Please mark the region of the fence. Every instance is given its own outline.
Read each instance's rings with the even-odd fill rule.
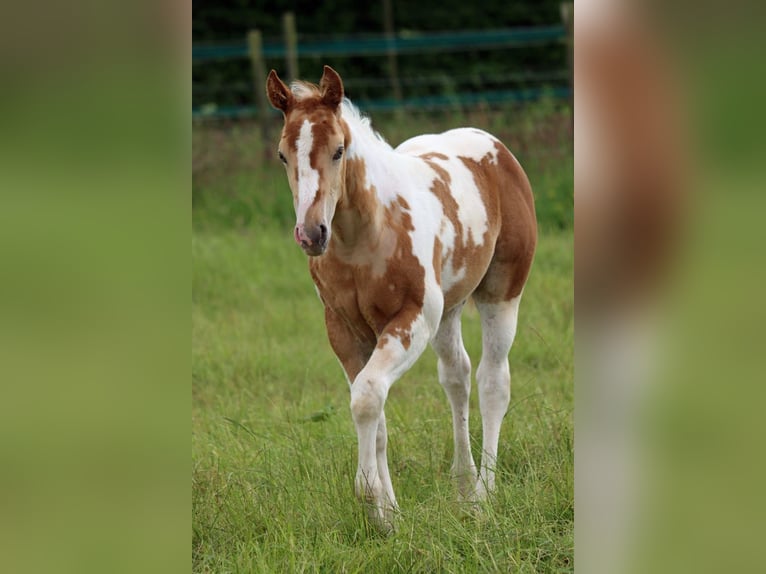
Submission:
[[[566,29],[564,25],[543,27],[436,33],[409,33],[405,36],[395,36],[391,38],[384,35],[345,38],[299,43],[297,52],[300,57],[316,57],[338,55],[370,56],[387,54],[392,51],[397,54],[472,49],[509,47],[566,40]],[[193,62],[198,62],[236,58],[248,58],[250,54],[247,41],[237,43],[210,45],[197,45],[192,48]],[[282,58],[287,56],[289,49],[286,43],[270,42],[262,44],[262,55],[266,58]]]
[[[490,30],[437,33],[420,33],[414,32],[372,35],[363,37],[345,37],[298,42],[294,16],[290,13],[284,14],[284,42],[264,42],[259,31],[251,31],[245,41],[235,43],[192,46],[193,64],[199,64],[220,61],[249,59],[252,67],[253,87],[247,86],[255,98],[255,106],[221,106],[210,104],[195,107],[192,114],[196,118],[237,118],[258,116],[265,125],[273,112],[265,99],[264,83],[267,70],[265,59],[285,59],[288,80],[298,77],[299,59],[341,56],[369,57],[386,56],[395,62],[397,55],[508,49],[525,46],[538,46],[559,43],[567,53],[568,68],[543,72],[506,75],[510,79],[533,80],[545,85],[520,89],[500,89],[421,96],[402,97],[402,86],[433,81],[426,77],[400,79],[395,65],[389,65],[389,78],[346,79],[347,87],[356,84],[386,84],[392,88],[393,97],[372,99],[355,99],[355,103],[365,110],[421,108],[438,108],[535,100],[545,93],[558,98],[571,98],[572,63],[571,56],[571,3],[562,4],[562,25],[527,28],[507,28]]]

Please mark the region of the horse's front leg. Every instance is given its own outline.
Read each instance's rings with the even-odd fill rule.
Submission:
[[[372,343],[360,339],[343,319],[327,306],[325,310],[325,319],[330,342],[345,372],[349,385],[351,385],[364,366],[368,363],[375,347]],[[376,453],[378,477],[389,506],[394,511],[398,509],[388,467],[387,456],[387,433],[385,412],[381,411],[377,426],[375,449]]]
[[[355,483],[356,496],[365,504],[370,521],[384,531],[392,530],[394,514],[397,508],[389,473],[386,455],[387,437],[384,410],[385,401],[391,385],[414,364],[425,348],[430,337],[430,330],[423,315],[418,313],[413,320],[394,319],[382,332],[377,345],[365,367],[359,373],[351,386],[351,409],[358,436],[358,465]]]
[[[388,466],[387,453],[387,431],[385,411],[383,411],[378,422],[376,437],[376,458],[378,474],[383,490],[385,496],[393,512],[398,511],[398,507]]]

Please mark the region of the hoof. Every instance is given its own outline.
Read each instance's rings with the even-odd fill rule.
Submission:
[[[398,513],[398,507],[392,505],[386,502],[380,503],[370,501],[363,503],[368,523],[380,534],[387,536],[395,532]]]

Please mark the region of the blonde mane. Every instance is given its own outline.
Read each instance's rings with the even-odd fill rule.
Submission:
[[[370,118],[364,115],[348,98],[344,98],[341,107],[341,116],[347,123],[351,132],[352,136],[377,145],[384,145],[387,149],[392,149],[383,136],[372,128]]]
[[[320,97],[320,91],[318,86],[309,82],[303,81],[293,81],[290,85],[290,89],[296,100],[300,101],[314,97]]]

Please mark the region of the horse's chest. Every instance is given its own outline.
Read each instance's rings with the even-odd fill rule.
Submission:
[[[386,274],[375,276],[369,266],[347,265],[334,261],[311,267],[311,273],[324,305],[343,318],[350,328],[357,332],[367,332],[379,336],[386,326],[401,310],[407,298],[407,285]]]

